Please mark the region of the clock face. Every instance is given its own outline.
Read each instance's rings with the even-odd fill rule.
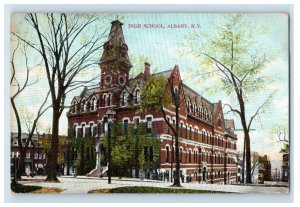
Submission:
[[[120,85],[124,85],[125,83],[125,78],[122,76],[120,76],[119,79],[119,83]]]
[[[112,80],[112,79],[111,75],[107,75],[105,79],[105,83],[108,84],[110,84]]]

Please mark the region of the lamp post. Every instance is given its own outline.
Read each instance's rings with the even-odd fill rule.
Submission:
[[[112,115],[108,110],[107,115],[108,116],[104,117],[105,124],[106,122],[107,124],[107,130],[108,128],[107,133],[108,149],[107,161],[108,169],[108,184],[111,184],[111,162],[110,164],[111,160],[111,126],[112,122],[111,115]]]
[[[171,164],[171,182],[173,182],[173,175],[174,177],[173,173],[173,169],[174,155],[174,146],[173,145],[174,135],[172,135],[172,143],[171,141],[172,148],[170,149],[172,149]]]

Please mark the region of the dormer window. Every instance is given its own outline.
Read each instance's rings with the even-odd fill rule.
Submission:
[[[220,115],[218,118],[218,127],[221,128],[222,123],[222,119]]]
[[[141,98],[140,94],[140,90],[138,90],[140,89],[136,90],[136,103],[139,103]]]

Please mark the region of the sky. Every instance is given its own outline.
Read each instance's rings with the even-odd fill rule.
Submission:
[[[222,93],[209,94],[203,91],[203,83],[190,76],[202,66],[198,64],[198,60],[192,55],[188,53],[182,56],[182,52],[189,49],[181,45],[184,43],[184,36],[189,34],[190,32],[209,33],[213,32],[212,23],[217,25],[224,23],[224,15],[216,13],[188,13],[184,14],[168,13],[125,13],[123,14],[108,14],[106,19],[97,24],[102,24],[100,29],[109,28],[112,20],[119,18],[123,23],[123,30],[126,42],[129,48],[129,55],[142,55],[146,57],[150,60],[151,68],[157,68],[158,72],[171,69],[176,65],[179,66],[182,78],[184,83],[191,87],[201,95],[213,103],[221,100],[223,104],[231,101],[230,97]],[[272,102],[265,111],[253,124],[253,130],[250,134],[252,151],[256,151],[262,155],[267,154],[271,159],[274,167],[280,168],[280,161],[283,157],[279,152],[282,145],[276,141],[276,137],[270,133],[271,129],[274,125],[280,124],[288,126],[289,96],[289,86],[288,77],[289,73],[288,48],[288,18],[286,14],[282,13],[249,13],[244,16],[252,25],[264,28],[264,34],[257,36],[258,40],[261,44],[259,49],[271,57],[264,70],[264,74],[269,75],[275,75],[281,78],[277,82],[269,84],[266,91],[254,95],[246,105],[248,114],[253,114],[259,106],[265,99],[271,91],[277,90]],[[24,92],[17,100],[17,106],[29,110],[31,114],[36,112],[36,108],[41,102],[41,98],[44,97],[47,90],[47,83],[44,79],[43,67],[38,67],[33,70],[33,77],[40,76],[41,81],[37,84],[27,88]],[[15,14],[12,19],[12,31],[17,28],[18,32],[27,35],[31,32],[25,29],[26,22],[24,19],[24,14]],[[16,59],[17,76],[21,83],[24,79],[24,59],[21,54],[17,54]],[[48,110],[40,120],[43,130],[51,126],[51,110]],[[67,119],[64,112],[60,120],[60,134],[67,134]],[[155,27],[162,25],[165,27],[170,24],[187,24],[190,28],[146,28],[151,25]],[[237,131],[238,139],[238,150],[242,151],[243,143],[243,135],[241,131]],[[241,125],[239,119],[233,115],[227,114],[224,118],[233,118],[237,129],[241,129]],[[71,94],[67,97],[66,104],[70,103],[73,95],[79,95],[82,90],[78,90]],[[11,112],[12,121],[10,126],[13,132],[15,128],[15,121]],[[96,66],[91,69],[98,73],[100,69]],[[196,25],[197,28],[191,28],[191,24]],[[96,56],[101,57],[101,50]],[[33,66],[34,58],[30,62]]]

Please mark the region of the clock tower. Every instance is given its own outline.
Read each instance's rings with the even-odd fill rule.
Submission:
[[[127,84],[129,76],[129,71],[132,66],[129,59],[128,52],[128,47],[125,41],[124,35],[122,29],[122,23],[118,20],[114,20],[116,21],[111,22],[111,29],[109,34],[108,39],[104,44],[103,49],[103,53],[100,59],[100,63],[99,63],[101,70],[100,90],[104,91],[116,88],[121,88]]]

